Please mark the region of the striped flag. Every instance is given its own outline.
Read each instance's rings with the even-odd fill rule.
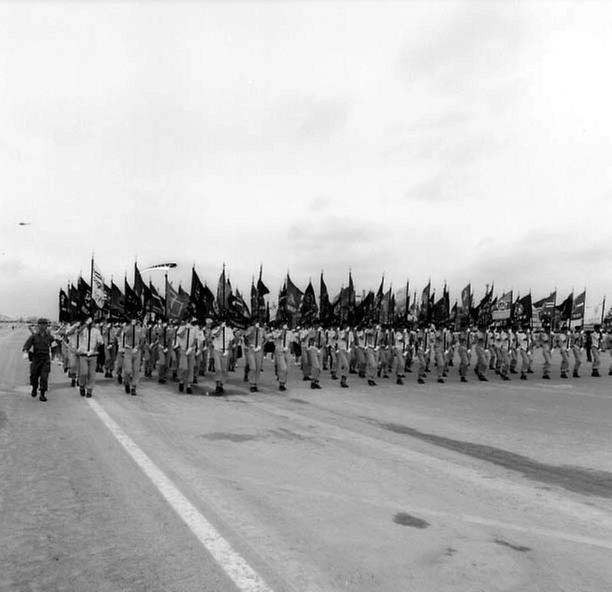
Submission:
[[[106,293],[104,281],[104,278],[100,271],[94,263],[92,266],[92,284],[91,288],[92,294],[92,298],[98,308],[99,309],[103,309],[105,305],[106,299]]]

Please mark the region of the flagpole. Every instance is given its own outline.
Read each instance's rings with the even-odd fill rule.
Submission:
[[[584,324],[586,308],[586,285],[584,288],[584,294],[585,296],[583,306],[582,325],[581,329],[584,330]]]
[[[92,252],[91,262],[90,277],[90,296],[89,311],[87,311],[91,314],[92,313],[93,303],[93,282],[94,260],[94,253]],[[92,316],[93,318],[93,313]]]
[[[165,297],[164,308],[165,308],[164,312],[166,319],[167,321],[168,319],[168,312],[167,308],[168,304],[168,289],[167,291],[168,283],[168,277],[167,270],[164,275],[165,277],[165,286],[164,284]]]
[[[556,309],[557,291],[557,287],[555,286],[554,298],[552,311],[551,326],[551,330],[553,333],[555,329],[554,325]]]
[[[601,319],[600,325],[603,327],[604,316],[605,312],[605,308],[606,296],[604,295],[602,306]]]

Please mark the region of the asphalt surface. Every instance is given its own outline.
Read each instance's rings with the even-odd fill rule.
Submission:
[[[310,390],[293,367],[287,393],[278,393],[270,360],[265,360],[262,392],[249,394],[240,371],[231,375],[227,397],[204,396],[214,383],[203,377],[192,395],[179,394],[176,385],[144,380],[135,398],[108,379],[99,379],[91,402],[78,396],[59,366],[54,365],[48,403],[31,398],[27,384],[28,367],[19,354],[27,333],[4,327],[0,339],[0,590],[33,591],[215,591],[256,590],[257,583],[238,585],[226,566],[238,556],[274,591],[604,591],[612,588],[612,377],[563,380],[542,381],[536,373],[528,381],[459,383],[454,368],[447,384],[417,385],[413,374],[402,387],[382,378],[376,388],[351,375],[349,389],[342,389],[324,373],[321,391]],[[191,505],[190,517],[202,518],[233,551],[227,562],[219,559],[214,540],[196,536],[155,482],[128,452],[95,409],[104,413]],[[606,371],[611,356],[603,354]]]

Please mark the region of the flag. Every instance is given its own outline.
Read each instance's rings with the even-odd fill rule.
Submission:
[[[78,302],[78,319],[84,319],[92,315],[92,309],[91,288],[83,278],[79,277],[77,284]]]
[[[250,293],[250,297],[251,309],[254,319],[258,306],[258,298],[257,289],[254,282],[254,278],[253,277],[252,281]]]
[[[430,322],[431,316],[431,283],[430,280],[423,290],[421,298],[421,302],[419,320],[421,324],[426,324]]]
[[[347,322],[350,326],[354,324],[355,317],[356,299],[355,291],[351,272],[349,272],[349,282],[347,288],[342,288],[340,294],[340,320],[342,323]]]
[[[383,324],[387,324],[391,323],[392,315],[392,301],[393,299],[392,288],[389,288],[382,298],[380,307],[379,312],[379,323]]]
[[[203,285],[194,267],[192,272],[190,296],[191,314],[197,318],[200,323],[203,323],[207,317],[211,316],[212,306],[212,294],[209,289]]]
[[[257,306],[256,311],[252,309],[252,314],[257,317],[260,322],[265,322],[266,310],[265,295],[269,294],[269,290],[263,282],[262,279],[262,266],[260,265],[259,275],[256,292],[257,294]]]
[[[471,284],[466,285],[461,292],[461,308],[464,314],[468,316],[472,306],[472,301]]]
[[[497,300],[495,304],[491,309],[492,320],[497,321],[508,320],[511,316],[513,300],[513,292],[511,291],[504,294]]]
[[[119,287],[115,285],[113,281],[111,281],[111,285],[110,312],[111,316],[115,319],[123,319],[125,316],[125,298]]]
[[[341,316],[341,308],[343,288],[341,290],[334,298],[331,303],[331,322],[334,324],[340,324],[344,321]]]
[[[532,304],[533,313],[532,314],[533,318],[543,322],[544,321],[551,321],[552,315],[556,300],[556,289],[548,296],[537,301]]]
[[[124,282],[125,304],[125,314],[129,319],[133,319],[141,317],[142,311],[141,302],[138,296],[129,284],[126,277]]]
[[[449,320],[450,310],[449,294],[445,283],[443,290],[443,294],[441,298],[433,305],[431,313],[431,317],[432,321],[438,325],[444,324]]]
[[[143,294],[145,286],[143,281],[139,270],[136,263],[134,265],[134,286],[133,290],[138,297],[142,303]]]
[[[564,321],[571,320],[572,316],[573,304],[573,292],[568,295],[568,296],[561,304],[555,307],[557,312],[559,313],[559,320]]]
[[[59,299],[59,323],[70,323],[72,319],[71,320],[71,315],[70,304],[68,296],[64,290],[60,288]]]
[[[494,287],[492,285],[490,290],[486,292],[484,296],[477,306],[471,309],[471,315],[475,322],[481,326],[487,326],[491,323],[492,319],[491,309],[494,303],[493,300],[493,295]]]
[[[300,308],[300,322],[309,325],[317,321],[318,314],[318,307],[316,302],[315,291],[310,280],[309,283],[303,296]]]
[[[532,317],[532,301],[531,294],[527,294],[527,295],[516,300],[512,310],[512,318],[515,323],[522,325],[529,323]]]
[[[291,319],[300,309],[302,298],[304,294],[299,289],[291,280],[288,273],[287,275],[286,282],[286,311]]]
[[[68,302],[70,313],[70,322],[74,322],[80,319],[80,297],[77,288],[71,283],[68,290]]]
[[[165,314],[165,303],[162,297],[158,292],[152,283],[150,281],[149,286],[149,292],[150,296],[149,307],[149,311],[159,317],[166,315]]]
[[[104,309],[106,300],[106,294],[105,290],[104,279],[101,273],[95,264],[92,259],[92,298],[97,308],[101,310]]]
[[[189,295],[187,294],[179,287],[179,291],[175,290],[166,277],[166,318],[171,321],[182,321],[188,313],[189,299]]]
[[[356,325],[369,324],[374,321],[375,301],[375,296],[374,292],[370,290],[366,296],[355,306],[354,321]]]
[[[217,313],[220,318],[224,318],[227,312],[229,305],[229,298],[232,293],[231,283],[226,276],[225,265],[223,269],[218,281],[216,302],[217,306]]]
[[[395,314],[398,318],[398,320],[404,321],[408,318],[410,304],[409,291],[409,283],[407,282],[405,287],[398,290],[394,297],[395,301]]]
[[[573,302],[572,308],[571,319],[574,320],[581,320],[584,318],[585,310],[586,295],[586,291],[584,291],[576,297]]]
[[[245,301],[240,293],[236,288],[235,295],[230,294],[228,301],[228,320],[232,326],[244,329],[249,326],[251,319],[251,314]]]
[[[287,285],[285,280],[279,292],[278,302],[275,321],[284,323],[288,321],[287,308]]]
[[[325,326],[330,326],[332,323],[332,315],[331,302],[330,302],[328,290],[323,278],[323,273],[321,273],[320,280],[319,316],[321,323]]]
[[[375,298],[374,307],[376,319],[377,322],[381,322],[382,308],[383,301],[384,295],[384,275],[383,275]]]

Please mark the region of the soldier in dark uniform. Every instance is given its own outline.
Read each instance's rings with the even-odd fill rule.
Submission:
[[[30,381],[32,388],[31,397],[36,397],[40,385],[40,401],[47,401],[45,394],[48,389],[48,378],[50,371],[50,348],[55,339],[48,330],[48,321],[42,318],[38,320],[38,331],[30,336],[23,346],[24,358],[30,357],[31,362],[30,367]],[[27,355],[31,352],[31,356]]]

